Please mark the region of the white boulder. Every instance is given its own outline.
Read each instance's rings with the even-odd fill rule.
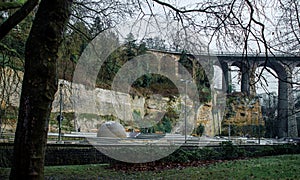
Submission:
[[[97,137],[107,137],[122,138],[127,138],[125,129],[120,123],[113,121],[109,121],[104,123],[103,123],[98,130],[97,135]]]

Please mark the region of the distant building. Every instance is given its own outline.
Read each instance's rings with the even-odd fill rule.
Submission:
[[[278,97],[276,92],[273,92],[269,93],[263,93],[258,95],[259,97],[260,105],[261,105],[263,109],[267,109],[276,108],[278,104]]]
[[[297,126],[298,130],[298,136],[300,136],[300,130],[299,132],[300,128],[300,87],[298,86],[297,85],[294,89],[294,97],[295,105],[296,119],[298,127]]]

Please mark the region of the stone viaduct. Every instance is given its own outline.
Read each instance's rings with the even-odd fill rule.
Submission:
[[[267,67],[275,71],[278,82],[278,101],[276,125],[276,133],[279,138],[284,137],[294,137],[298,136],[297,124],[295,110],[294,96],[292,92],[293,84],[299,82],[293,82],[293,71],[295,68],[300,66],[300,57],[279,55],[273,56],[254,55],[228,54],[206,55],[208,54],[196,55],[187,54],[190,61],[200,61],[203,68],[206,70],[212,65],[221,68],[223,74],[215,74],[207,78],[211,79],[215,76],[222,76],[222,90],[230,94],[231,90],[230,67],[236,66],[240,69],[241,77],[241,91],[246,95],[256,96],[255,87],[255,70],[259,67]],[[174,52],[168,52],[156,50],[150,50],[149,52],[155,55],[160,59],[167,56],[177,61],[182,57],[182,53]]]

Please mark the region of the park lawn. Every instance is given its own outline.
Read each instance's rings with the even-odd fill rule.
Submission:
[[[127,172],[119,171],[115,171],[107,168],[108,165],[99,164],[81,165],[57,166],[49,166],[45,167],[45,171],[46,179],[123,179],[300,179],[300,154],[295,155],[289,155],[273,156],[249,159],[247,160],[239,160],[223,162],[199,167],[189,167],[182,169],[176,169],[157,171]],[[0,168],[0,179],[8,179],[9,168]]]

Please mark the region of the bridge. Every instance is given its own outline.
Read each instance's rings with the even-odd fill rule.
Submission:
[[[276,126],[276,135],[279,137],[297,137],[298,133],[296,116],[294,98],[292,91],[293,89],[293,72],[296,68],[300,66],[300,56],[288,56],[279,54],[274,56],[274,55],[267,56],[251,54],[253,55],[225,54],[218,54],[214,55],[202,54],[195,55],[191,54],[185,54],[194,66],[197,61],[198,61],[204,69],[210,71],[207,75],[211,83],[216,75],[211,69],[214,65],[213,69],[218,66],[224,74],[216,76],[222,76],[222,86],[220,90],[230,94],[230,84],[231,80],[229,67],[236,66],[240,69],[241,75],[241,92],[247,95],[256,95],[255,88],[255,70],[260,67],[268,67],[276,72],[278,80],[278,101]],[[149,50],[149,52],[155,55],[162,61],[166,58],[171,58],[177,62],[179,61],[183,54],[179,52],[169,52],[157,50]],[[180,70],[179,65],[175,63],[174,67],[176,76],[180,76]],[[161,62],[161,66],[163,66],[163,62]]]

